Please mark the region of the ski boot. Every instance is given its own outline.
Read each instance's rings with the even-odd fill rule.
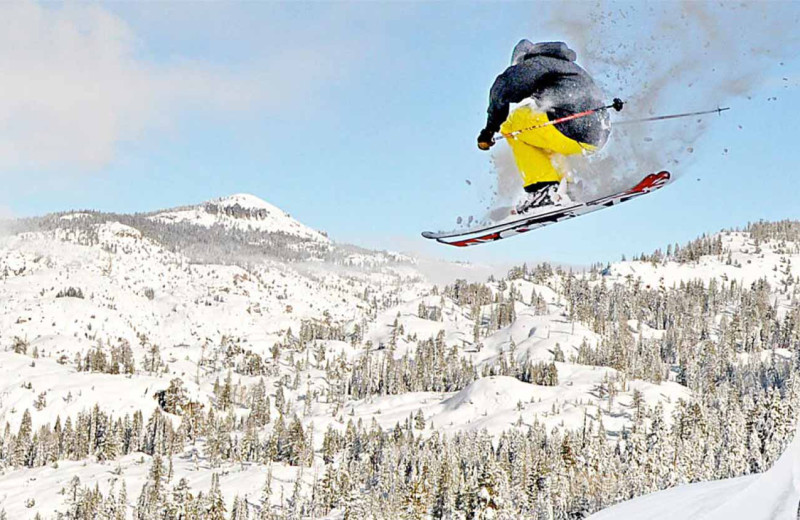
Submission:
[[[521,215],[542,207],[568,204],[570,200],[566,193],[566,183],[551,182],[549,183],[540,183],[543,185],[538,186],[531,190],[526,189],[526,197],[512,210],[512,214]]]

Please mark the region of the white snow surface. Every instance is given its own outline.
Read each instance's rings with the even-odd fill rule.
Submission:
[[[764,473],[731,479],[685,485],[640,497],[604,510],[591,516],[591,520],[797,520],[800,500],[800,428],[795,434],[795,438],[772,468]]]
[[[722,246],[731,250],[731,264],[726,259],[711,255],[702,256],[698,262],[684,263],[670,262],[655,264],[638,261],[625,261],[611,264],[607,278],[609,285],[615,281],[630,277],[641,280],[644,286],[653,288],[664,287],[668,288],[683,281],[701,280],[707,283],[711,280],[726,281],[736,281],[742,285],[748,286],[764,277],[772,285],[779,286],[781,279],[785,278],[786,265],[794,277],[800,275],[800,256],[790,248],[773,240],[758,244],[745,232],[721,233]]]
[[[555,428],[577,429],[586,418],[592,423],[601,412],[604,426],[610,435],[619,434],[624,426],[629,426],[633,407],[633,390],[640,390],[649,404],[662,403],[668,418],[680,398],[687,399],[690,393],[677,383],[667,382],[657,385],[641,381],[632,381],[626,389],[618,394],[611,408],[607,407],[607,401],[600,396],[600,386],[606,378],[613,378],[618,374],[614,369],[557,363],[560,383],[556,386],[541,386],[523,382],[509,376],[495,376],[478,379],[459,392],[443,393],[423,392],[381,397],[352,402],[347,412],[369,424],[373,419],[384,428],[390,428],[421,409],[430,432],[434,430],[447,433],[485,430],[494,436],[514,427],[528,428],[534,421],[545,424],[548,430]]]
[[[154,391],[166,389],[169,382],[155,376],[139,375],[128,378],[123,376],[124,384],[118,375],[86,372],[76,372],[73,368],[62,365],[51,359],[43,358],[32,360],[28,357],[8,352],[0,352],[0,373],[4,374],[0,382],[0,424],[9,423],[14,429],[18,428],[25,408],[30,411],[34,425],[54,423],[56,418],[74,417],[80,412],[89,410],[97,403],[102,410],[111,410],[117,418],[140,410],[148,416],[158,407],[153,397]],[[185,384],[194,398],[204,403],[208,400],[205,395],[201,396],[193,383],[189,381]],[[46,394],[47,405],[39,411],[31,405],[42,391]],[[29,382],[30,387],[22,385]]]

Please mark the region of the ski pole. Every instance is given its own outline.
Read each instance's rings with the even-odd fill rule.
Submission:
[[[718,107],[717,109],[693,112],[658,116],[615,122],[614,125],[621,125],[656,121],[701,115],[716,113],[721,114],[721,112],[731,109],[728,107]]]
[[[620,98],[614,98],[612,104],[591,109],[559,118],[536,125],[515,131],[508,134],[502,134],[496,137],[494,141],[516,137],[521,133],[537,129],[562,123],[591,115],[602,110],[613,109],[618,112],[622,110],[624,103]]]

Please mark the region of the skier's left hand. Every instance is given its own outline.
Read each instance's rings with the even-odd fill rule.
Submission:
[[[495,143],[493,136],[493,132],[483,128],[479,134],[478,139],[478,148],[485,151],[490,149]]]

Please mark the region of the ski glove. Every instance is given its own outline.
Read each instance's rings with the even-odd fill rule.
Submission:
[[[487,129],[483,129],[479,134],[478,139],[478,148],[485,151],[490,149],[495,143],[493,136],[495,134]]]

